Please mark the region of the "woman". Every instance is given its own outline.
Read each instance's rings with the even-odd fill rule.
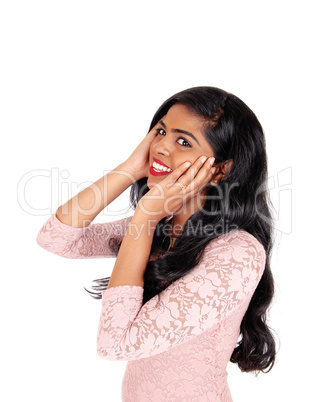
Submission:
[[[272,247],[271,217],[267,193],[263,187],[267,177],[267,161],[263,131],[254,113],[237,97],[217,88],[209,87],[196,87],[181,92],[171,97],[158,109],[151,123],[149,133],[125,162],[63,205],[49,219],[40,231],[37,241],[43,248],[68,258],[117,257],[111,277],[97,281],[95,297],[103,299],[97,341],[97,351],[102,358],[128,361],[122,387],[123,401],[232,401],[227,382],[226,366],[229,361],[237,363],[242,371],[270,371],[275,361],[275,341],[266,323],[266,313],[273,296],[273,280],[270,268],[270,255]],[[101,224],[90,224],[95,216],[131,185],[131,203],[135,211],[132,217]]]

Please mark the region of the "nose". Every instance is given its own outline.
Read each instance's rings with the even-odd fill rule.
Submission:
[[[164,136],[155,144],[154,144],[153,148],[156,153],[168,157],[171,155],[172,151],[172,145],[169,139],[165,136]]]

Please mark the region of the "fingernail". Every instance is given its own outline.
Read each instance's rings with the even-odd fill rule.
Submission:
[[[213,158],[212,156],[209,160],[210,165],[213,165],[215,160],[214,156]]]
[[[201,160],[202,164],[203,163],[206,161],[207,157],[205,156],[203,156]]]
[[[189,167],[191,164],[191,162],[186,162],[184,165],[184,167]]]
[[[215,166],[214,168],[211,169],[211,173],[214,174],[216,170]]]

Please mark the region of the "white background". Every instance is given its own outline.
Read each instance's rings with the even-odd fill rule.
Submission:
[[[72,196],[126,159],[146,134],[153,114],[165,99],[182,89],[202,85],[216,86],[238,95],[255,112],[264,128],[267,140],[271,194],[276,210],[276,243],[273,253],[272,267],[276,282],[276,296],[270,315],[270,323],[280,338],[280,348],[275,366],[270,373],[257,376],[241,373],[235,365],[228,366],[230,388],[235,402],[286,400],[309,401],[306,388],[308,353],[306,323],[308,299],[307,225],[307,193],[308,101],[308,25],[305,1],[188,1],[160,0],[152,1],[19,1],[1,1],[0,11],[1,183],[1,359],[1,401],[120,401],[120,388],[126,363],[101,360],[96,352],[96,337],[101,302],[94,300],[83,290],[92,280],[110,275],[114,260],[68,260],[49,253],[37,246],[35,239],[40,228],[53,211]],[[97,217],[96,222],[111,221],[128,215],[128,190],[103,213]]]

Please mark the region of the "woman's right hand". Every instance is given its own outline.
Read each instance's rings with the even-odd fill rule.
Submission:
[[[140,179],[148,176],[149,166],[149,153],[151,144],[156,137],[157,131],[153,128],[140,143],[137,147],[129,157],[124,163],[129,171],[132,173],[136,181],[140,180]]]

